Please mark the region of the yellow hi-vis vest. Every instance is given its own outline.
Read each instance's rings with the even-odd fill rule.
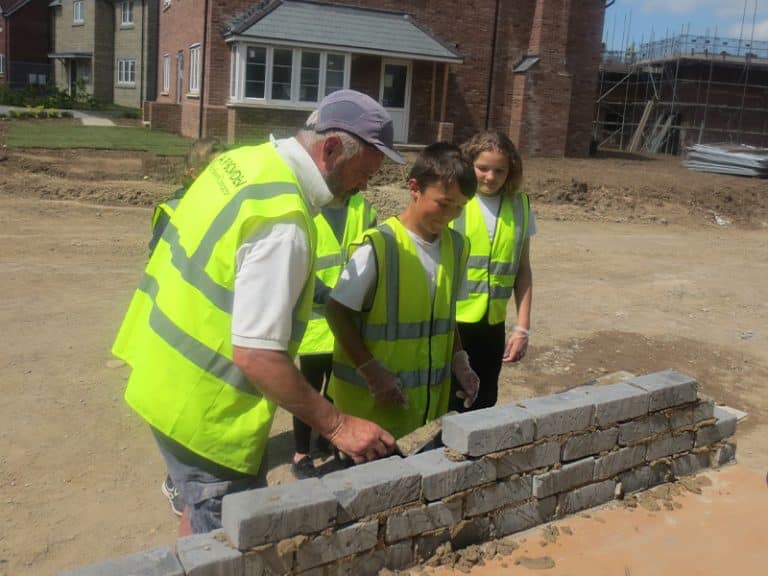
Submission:
[[[315,265],[315,276],[330,289],[334,287],[346,261],[346,252],[352,241],[356,239],[373,224],[376,218],[376,211],[362,195],[356,194],[349,199],[344,230],[340,245],[333,230],[321,212],[314,218],[317,229],[317,247]],[[325,318],[325,303],[314,302],[311,317],[298,352],[301,355],[332,353],[334,344],[334,337]]]
[[[314,223],[296,176],[270,143],[255,147],[244,147],[218,156],[195,181],[173,213],[147,265],[141,283],[132,300],[113,347],[113,353],[133,367],[124,398],[151,426],[198,454],[228,468],[252,474],[258,473],[276,407],[274,403],[261,395],[232,361],[231,325],[237,249],[256,232],[278,222],[294,222],[306,232],[312,260],[317,239]],[[289,353],[294,356],[311,313],[313,287],[312,274],[307,274],[308,279],[294,311]]]
[[[397,218],[390,218],[380,226],[365,233],[361,240],[371,243],[375,253],[378,274],[375,295],[370,310],[361,312],[360,332],[369,351],[385,367],[400,378],[408,403],[408,407],[376,405],[365,381],[356,372],[355,367],[337,341],[334,348],[333,369],[328,393],[342,412],[368,419],[380,425],[398,438],[446,413],[449,399],[455,328],[455,305],[468,255],[468,248],[463,236],[447,228],[441,233],[440,256],[433,301],[431,307],[427,276],[410,235]]]
[[[451,227],[468,237],[471,246],[464,285],[457,306],[457,322],[474,323],[481,320],[487,312],[489,325],[505,322],[507,303],[513,293],[523,245],[527,237],[529,214],[529,201],[526,194],[518,193],[511,199],[506,196],[502,198],[491,245],[486,225],[477,196],[469,201],[461,215],[451,223]]]

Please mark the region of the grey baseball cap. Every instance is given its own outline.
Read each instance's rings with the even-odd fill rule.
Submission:
[[[393,161],[399,164],[405,164],[404,159],[393,149],[393,126],[391,118],[384,108],[377,101],[362,93],[350,89],[334,91],[324,98],[318,105],[315,123],[305,126],[317,132],[322,132],[335,129],[345,131],[358,137],[367,143],[377,148]]]

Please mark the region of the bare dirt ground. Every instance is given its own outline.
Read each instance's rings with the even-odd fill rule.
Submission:
[[[165,469],[146,427],[121,401],[128,369],[110,357],[109,348],[145,261],[151,205],[173,192],[181,176],[181,160],[138,154],[84,151],[18,150],[0,148],[0,358],[0,575],[42,574],[175,542],[176,522],[159,490]],[[703,394],[750,413],[737,432],[739,462],[765,474],[768,458],[768,181],[688,172],[676,159],[614,155],[591,159],[533,159],[526,162],[526,184],[536,212],[539,231],[533,242],[534,308],[531,348],[524,362],[503,369],[502,401],[554,392],[616,370],[644,373],[670,368],[698,377]],[[289,417],[279,411],[272,434],[270,483],[289,481],[288,460],[292,451]],[[390,166],[368,193],[384,217],[394,213],[408,200],[400,185],[402,169]]]

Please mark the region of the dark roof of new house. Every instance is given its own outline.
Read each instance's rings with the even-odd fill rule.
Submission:
[[[332,4],[307,0],[275,0],[270,2],[262,2],[233,20],[225,32],[226,37],[244,38],[273,43],[308,46],[421,60],[453,62],[463,62],[461,54],[423,28],[410,16],[404,13],[384,10]]]

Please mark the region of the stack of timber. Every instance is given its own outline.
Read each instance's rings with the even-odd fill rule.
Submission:
[[[689,148],[687,158],[684,165],[690,169],[698,171],[747,176],[768,177],[768,148],[760,148],[744,145],[722,144],[714,144],[708,145],[696,144]]]

